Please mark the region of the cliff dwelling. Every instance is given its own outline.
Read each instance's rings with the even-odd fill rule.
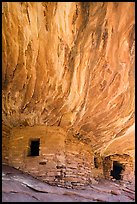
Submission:
[[[130,178],[132,179],[134,176],[134,169],[133,164],[134,166],[132,158],[128,155],[124,154],[122,155],[116,154],[112,155],[111,155],[107,157],[105,157],[104,161],[103,159],[103,164],[104,176],[109,179],[114,178],[112,179],[119,180],[128,180]]]
[[[63,189],[78,190],[83,190],[96,185],[102,185],[102,182],[110,182],[109,185],[134,185],[135,173],[135,121],[134,117],[135,105],[135,77],[134,73],[135,59],[135,21],[134,2],[3,2],[2,5],[2,162],[4,170],[13,168],[12,172],[21,172],[34,178],[46,185],[59,187]],[[112,190],[107,193],[113,193],[114,196],[107,197],[106,201],[110,202],[115,199],[116,193]],[[117,193],[117,199],[134,200],[132,196],[124,198]],[[10,201],[10,197],[4,197],[3,200]],[[98,201],[103,198],[95,198],[91,201]],[[69,196],[70,192],[64,195]],[[6,178],[3,182],[7,182]]]

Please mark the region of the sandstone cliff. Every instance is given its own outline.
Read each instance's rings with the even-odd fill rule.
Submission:
[[[105,155],[117,153],[125,153],[134,156],[134,59],[134,6],[134,2],[120,2],[118,3],[110,2],[17,2],[3,2],[2,5],[2,105],[2,118],[4,127],[32,126],[37,125],[56,126],[60,126],[82,141],[89,144],[95,152]]]

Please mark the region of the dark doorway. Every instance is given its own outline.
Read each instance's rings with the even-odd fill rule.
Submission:
[[[94,164],[95,168],[98,168],[99,167],[98,162],[98,160],[95,156],[94,158]]]
[[[113,164],[113,170],[111,170],[111,175],[114,179],[119,180],[123,179],[122,178],[121,174],[124,169],[124,166],[118,162],[116,161],[114,161]]]
[[[36,140],[31,140],[30,143],[30,149],[29,156],[39,156],[39,149],[40,143],[40,139],[34,139]]]

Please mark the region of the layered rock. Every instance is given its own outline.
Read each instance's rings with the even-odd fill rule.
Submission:
[[[103,157],[115,154],[126,154],[134,158],[134,41],[134,26],[135,22],[134,2],[34,2],[3,2],[2,7],[2,83],[2,114],[3,124],[12,127],[41,125],[50,126],[59,126],[81,141],[91,146],[92,150]]]

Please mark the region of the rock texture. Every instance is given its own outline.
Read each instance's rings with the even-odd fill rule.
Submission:
[[[4,135],[8,135],[9,129],[14,127],[42,125],[49,126],[59,126],[79,140],[91,146],[92,150],[103,157],[115,154],[126,154],[134,158],[134,57],[134,43],[135,45],[134,32],[135,22],[134,2],[31,2],[3,2],[2,7],[2,111],[3,129]]]
[[[7,146],[7,148],[3,147],[3,163],[14,167],[30,174],[39,179],[51,184],[65,187],[70,188],[82,188],[90,183],[94,182],[93,176],[95,175],[94,168],[94,155],[92,151],[90,146],[81,142],[75,138],[70,135],[67,135],[63,129],[59,127],[55,127],[35,126],[36,127],[16,128],[14,127],[10,133],[10,137],[4,137],[3,146]],[[39,139],[40,144],[39,149],[39,155],[35,156],[30,155],[30,142],[35,140]]]
[[[128,183],[124,186],[119,183],[116,183],[108,181],[100,180],[102,181],[98,184],[93,184],[89,186],[84,190],[67,189],[48,185],[48,184],[42,182],[13,168],[5,166],[3,166],[2,171],[2,202],[135,202],[135,185],[133,184]]]

